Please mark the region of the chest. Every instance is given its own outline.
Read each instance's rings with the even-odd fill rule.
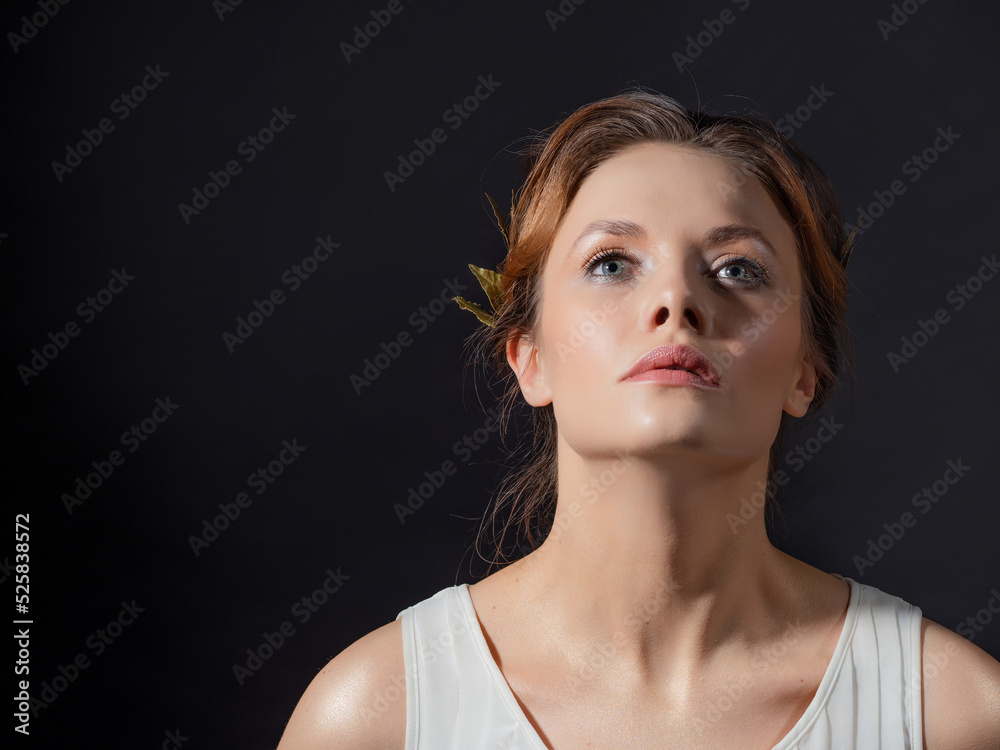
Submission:
[[[747,675],[661,694],[639,689],[625,689],[598,676],[596,670],[591,680],[568,678],[554,683],[510,676],[508,682],[522,710],[539,736],[551,750],[574,748],[628,748],[636,750],[702,748],[752,750],[770,750],[795,727],[813,700],[822,675],[808,675],[797,679],[784,675]]]

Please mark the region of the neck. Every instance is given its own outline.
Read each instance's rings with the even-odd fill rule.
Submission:
[[[708,461],[693,454],[645,457],[623,455],[583,458],[560,441],[558,500],[552,532],[530,558],[553,626],[574,644],[615,644],[616,657],[642,673],[691,669],[708,661],[718,650],[774,635],[800,603],[791,600],[791,575],[803,565],[773,547],[767,537],[762,508],[749,513],[745,507],[761,506],[767,467],[766,458],[751,464],[737,465]]]

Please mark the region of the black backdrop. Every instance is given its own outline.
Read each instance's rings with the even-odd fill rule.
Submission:
[[[483,192],[505,205],[520,176],[513,148],[583,104],[637,83],[716,111],[746,111],[774,119],[829,171],[849,222],[872,216],[851,263],[850,320],[859,359],[853,408],[846,387],[822,415],[844,426],[822,444],[814,421],[791,438],[810,460],[791,460],[777,544],[794,556],[900,596],[1000,656],[996,400],[998,289],[995,273],[997,10],[988,2],[806,3],[717,0],[667,4],[626,2],[450,3],[195,2],[94,4],[15,0],[3,8],[3,199],[0,215],[6,399],[4,413],[8,528],[0,575],[7,600],[15,599],[15,513],[29,514],[30,586],[30,640],[31,746],[54,747],[92,736],[113,747],[273,747],[303,688],[329,658],[412,603],[482,571],[467,548],[506,458],[502,439],[490,432],[468,462],[452,446],[484,424],[492,400],[463,365],[463,341],[477,325],[472,315],[437,302],[456,282],[482,298],[465,264],[495,266],[504,250]],[[458,470],[402,523],[395,506],[451,458]],[[411,337],[395,358],[381,353],[403,332]],[[969,468],[950,486],[948,461]]]

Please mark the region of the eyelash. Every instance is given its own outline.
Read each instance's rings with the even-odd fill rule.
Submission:
[[[744,281],[736,280],[735,284],[746,289],[769,284],[769,272],[765,267],[753,259],[747,253],[741,256],[734,255],[724,258],[722,263],[717,268],[715,273],[726,267],[736,264],[742,264],[755,274],[755,278]],[[624,260],[635,265],[641,265],[640,260],[631,253],[619,248],[602,247],[584,263],[584,269],[588,275],[592,275],[595,269],[608,260]]]

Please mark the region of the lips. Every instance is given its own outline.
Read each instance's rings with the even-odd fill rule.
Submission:
[[[719,376],[709,359],[693,347],[684,345],[671,345],[667,344],[654,349],[641,357],[623,377],[622,381],[632,379],[655,370],[683,370],[696,377],[691,383],[711,387],[719,387]]]

